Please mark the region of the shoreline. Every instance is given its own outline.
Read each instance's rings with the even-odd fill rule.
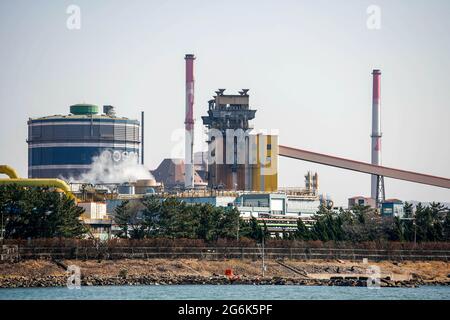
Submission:
[[[62,287],[67,285],[70,274],[66,271],[69,266],[76,266],[80,271],[81,286],[170,285],[287,285],[310,286],[342,286],[363,287],[367,286],[367,280],[373,277],[367,273],[368,267],[377,267],[380,271],[378,277],[380,287],[406,287],[410,288],[427,285],[438,286],[450,286],[450,263],[439,261],[410,261],[394,262],[388,261],[364,263],[352,261],[334,260],[315,261],[307,260],[272,260],[266,261],[266,275],[262,277],[261,261],[236,259],[222,260],[174,259],[123,259],[121,260],[66,260],[62,261],[40,260],[29,260],[12,263],[6,263],[0,264],[0,288]],[[225,275],[226,270],[229,274]]]
[[[166,278],[145,276],[124,278],[116,277],[90,277],[81,278],[81,286],[130,286],[151,285],[155,286],[160,285],[164,286],[169,285],[247,285],[251,286],[255,285],[262,286],[280,285],[295,286],[336,286],[359,287],[366,287],[367,283],[365,279],[307,279],[285,278],[250,278],[230,279],[224,276],[214,277],[170,277]],[[16,278],[4,278],[0,279],[0,289],[25,288],[37,288],[66,287],[68,277],[54,276],[49,276],[40,278],[28,278],[24,277]],[[381,288],[415,288],[421,286],[450,286],[450,281],[425,281],[411,280],[395,281],[381,278],[380,283]]]

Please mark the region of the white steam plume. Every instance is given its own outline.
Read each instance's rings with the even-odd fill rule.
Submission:
[[[100,156],[94,157],[91,165],[91,169],[76,179],[71,179],[71,182],[82,183],[98,184],[119,183],[134,182],[141,179],[154,179],[150,172],[142,165],[138,163],[138,157],[136,153],[120,153],[116,151],[112,152],[107,150],[102,152]]]

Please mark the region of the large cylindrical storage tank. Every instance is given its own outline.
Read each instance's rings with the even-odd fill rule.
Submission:
[[[120,194],[131,195],[135,193],[135,187],[133,185],[126,183],[125,184],[119,185],[117,191]]]
[[[130,155],[136,155],[136,162],[139,158],[139,138],[140,126],[139,121],[121,117],[116,117],[111,106],[104,108],[106,114],[98,114],[98,106],[87,104],[78,104],[70,107],[71,115],[56,115],[28,120],[28,177],[33,178],[57,178],[76,179],[82,174],[90,170],[93,158],[100,155],[105,151],[110,151],[113,161],[119,161]]]
[[[154,193],[155,191],[155,189],[158,185],[155,179],[140,179],[135,182],[135,193],[137,194],[141,194]]]

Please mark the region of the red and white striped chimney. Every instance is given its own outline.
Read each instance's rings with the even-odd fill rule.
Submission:
[[[185,188],[190,189],[194,188],[194,154],[193,150],[194,138],[194,120],[193,116],[194,96],[194,64],[195,56],[192,54],[185,54],[186,68],[186,98],[185,121]]]
[[[380,85],[381,71],[376,69],[372,71],[373,79],[373,90],[372,113],[372,130],[371,139],[372,143],[371,148],[371,163],[375,165],[381,165],[381,139],[382,135],[381,130],[381,120],[380,113],[381,109],[380,102]],[[377,176],[372,174],[371,179],[371,198],[376,199],[378,190],[377,181]]]

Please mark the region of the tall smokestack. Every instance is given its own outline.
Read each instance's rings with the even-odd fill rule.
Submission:
[[[185,130],[185,188],[190,189],[194,188],[194,155],[193,151],[194,133],[194,121],[193,117],[194,95],[194,64],[195,56],[192,54],[185,54],[186,68],[186,103]]]
[[[381,131],[380,104],[380,82],[381,74],[380,70],[375,69],[372,73],[373,77],[373,92],[372,115],[372,130],[371,139],[372,143],[371,148],[371,163],[375,165],[381,165],[381,139],[382,135]],[[379,180],[377,175],[371,175],[371,199],[378,199],[377,195],[379,190],[378,181]]]
[[[142,111],[141,114],[141,164],[144,165],[144,150],[145,152],[144,143],[144,111]]]

